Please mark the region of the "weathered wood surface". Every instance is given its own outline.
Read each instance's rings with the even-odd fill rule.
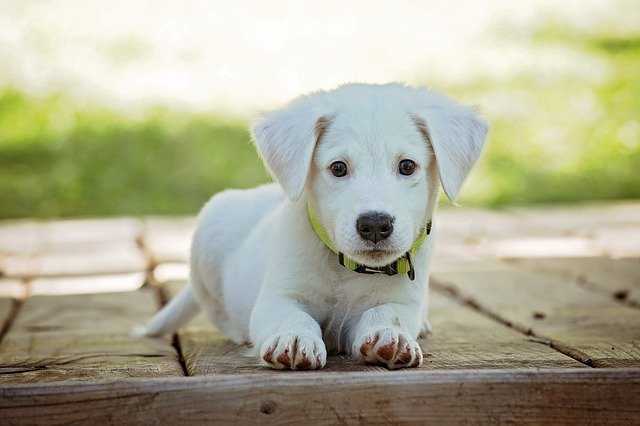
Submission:
[[[530,208],[513,208],[497,211],[464,208],[458,209],[443,209],[438,212],[434,226],[438,226],[439,234],[435,260],[505,257],[509,258],[597,256],[622,257],[640,257],[640,204],[636,202],[622,202],[556,207]]]
[[[584,365],[533,339],[511,328],[490,319],[476,311],[455,301],[438,292],[430,292],[430,318],[434,332],[421,342],[426,354],[424,367],[432,369],[477,369],[552,368],[584,367]]]
[[[47,252],[30,255],[6,255],[0,259],[0,269],[6,278],[51,277],[81,276],[105,274],[138,272],[146,270],[146,262],[134,240],[129,241],[99,244],[65,251],[53,252]]]
[[[637,424],[640,417],[640,370],[610,370],[574,369],[570,370],[536,371],[509,370],[491,371],[403,371],[386,374],[376,372],[338,373],[317,372],[263,375],[225,375],[194,378],[133,380],[90,384],[58,384],[5,387],[0,389],[0,416],[4,424],[198,424],[227,423],[246,424],[499,424],[615,424],[626,425]]]
[[[20,279],[6,278],[0,278],[0,298],[11,298],[22,299],[26,298],[29,294],[28,290],[28,286],[25,281]]]
[[[134,272],[130,273],[108,274],[99,274],[88,276],[46,277],[40,277],[32,279],[28,281],[28,291],[31,296],[46,295],[86,294],[116,292],[133,291],[138,289],[144,284],[146,277],[146,272]]]
[[[127,273],[146,270],[146,262],[136,242],[142,231],[142,223],[132,219],[115,219],[95,220],[71,220],[52,222],[12,222],[0,226],[0,275],[10,278],[53,277],[75,275],[79,276],[115,273]]]
[[[497,212],[474,209],[441,210],[436,225],[440,234],[434,259],[430,318],[435,332],[421,343],[426,355],[423,369],[396,372],[356,364],[343,357],[330,357],[327,369],[316,372],[276,372],[257,366],[256,358],[218,334],[202,315],[179,332],[173,344],[170,339],[132,339],[130,329],[152,317],[162,295],[171,297],[186,279],[189,242],[195,219],[119,219],[52,222],[17,222],[0,224],[0,295],[16,296],[21,302],[0,298],[0,321],[4,329],[0,347],[0,424],[135,423],[205,424],[212,421],[250,423],[463,423],[640,424],[640,306],[638,302],[640,243],[640,203],[553,209],[510,209]],[[96,294],[118,290],[128,292]]]
[[[432,288],[450,294],[483,312],[487,315],[547,342],[557,349],[589,365],[597,367],[640,367],[640,310],[623,305],[602,294],[584,288],[562,275],[516,269],[505,265],[503,268],[474,270],[472,265],[455,272],[435,272],[432,277]]]
[[[432,293],[430,297],[430,318],[435,332],[420,342],[425,354],[423,369],[482,369],[511,368],[579,368],[585,365],[517,331],[491,320],[470,308],[462,305],[439,293]],[[226,338],[212,326],[201,313],[193,322],[177,333],[188,374],[194,376],[203,375],[259,372],[270,372],[258,364],[256,356],[250,353],[248,348],[235,344]],[[363,365],[352,361],[347,356],[330,356],[325,371],[357,371],[384,370],[383,368]],[[180,282],[171,282],[166,287],[168,296],[173,298],[184,285]]]
[[[155,263],[174,262],[186,262],[189,256],[191,237],[196,223],[194,218],[175,218],[171,219],[163,218],[146,218],[144,221],[144,228],[143,233],[145,246]]]
[[[129,336],[131,329],[149,319],[158,306],[154,294],[148,290],[136,292],[53,297],[33,297],[25,301],[11,327],[0,344],[0,383],[20,383],[68,380],[83,380],[169,376],[183,375],[175,350],[168,339],[138,339]]]
[[[605,257],[587,258],[560,258],[510,259],[510,264],[535,271],[544,271],[558,274],[573,280],[579,285],[592,290],[604,293],[621,302],[627,302],[640,308],[640,259],[636,258],[630,259],[613,259]]]
[[[142,223],[135,219],[119,218],[117,219],[91,219],[48,221],[9,221],[0,223],[0,253],[19,254],[31,254],[47,252],[55,252],[71,250],[77,250],[82,247],[90,247],[99,244],[106,244],[116,242],[128,241],[140,234]]]
[[[0,298],[0,344],[4,335],[8,330],[16,301],[8,298]]]

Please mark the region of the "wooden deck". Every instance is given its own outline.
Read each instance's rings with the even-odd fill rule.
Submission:
[[[0,424],[96,424],[160,423],[175,424],[216,422],[263,423],[521,423],[640,424],[640,203],[618,203],[566,208],[522,209],[492,212],[465,208],[442,210],[436,221],[441,233],[433,264],[430,319],[435,332],[421,343],[427,356],[422,369],[397,371],[355,364],[344,357],[330,357],[327,368],[316,372],[276,372],[259,367],[254,358],[245,355],[245,349],[231,344],[200,317],[171,339],[136,339],[129,337],[130,328],[144,322],[184,284],[189,241],[194,219],[121,219],[44,222],[23,221],[0,224]]]

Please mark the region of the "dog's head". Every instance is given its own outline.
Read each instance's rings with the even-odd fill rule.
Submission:
[[[311,203],[338,250],[360,263],[372,266],[382,266],[390,263],[408,251],[433,211],[439,191],[439,180],[449,198],[454,199],[481,151],[488,127],[473,111],[431,91],[396,84],[380,85],[350,84],[328,92],[319,92],[296,99],[282,109],[265,115],[253,127],[254,140],[267,167],[292,201],[302,200]]]

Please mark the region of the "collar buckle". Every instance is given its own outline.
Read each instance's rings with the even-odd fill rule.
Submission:
[[[412,257],[410,252],[407,252],[404,257],[406,258],[409,268],[410,269],[406,272],[410,280],[413,281],[415,280],[415,270],[413,264]]]

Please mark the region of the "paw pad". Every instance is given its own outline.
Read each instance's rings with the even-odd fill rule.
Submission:
[[[422,351],[418,343],[412,338],[406,334],[390,329],[384,329],[379,331],[370,333],[356,340],[353,350],[353,354],[359,354],[359,359],[364,362],[372,364],[381,364],[391,369],[411,367],[417,367],[421,365],[423,357]]]

